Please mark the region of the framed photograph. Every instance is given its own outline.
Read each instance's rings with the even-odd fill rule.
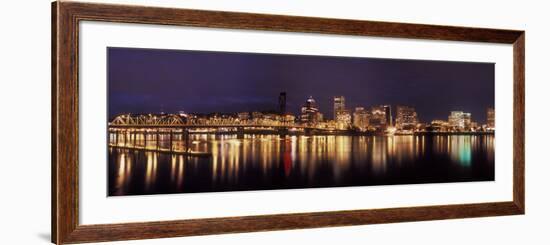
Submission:
[[[524,214],[524,65],[525,31],[226,12],[57,1],[52,7],[52,243],[63,244],[245,232]]]

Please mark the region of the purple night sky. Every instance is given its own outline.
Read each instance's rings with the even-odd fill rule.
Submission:
[[[121,113],[157,113],[161,111],[168,113],[183,111],[190,113],[210,113],[215,112],[230,113],[246,111],[260,111],[277,110],[279,92],[285,91],[287,95],[287,111],[298,115],[301,106],[309,96],[313,96],[326,118],[332,118],[332,96],[343,95],[346,99],[346,107],[353,110],[357,106],[367,107],[383,104],[390,104],[395,117],[395,105],[414,106],[421,122],[428,122],[434,119],[446,120],[451,110],[460,110],[472,113],[473,121],[486,122],[486,107],[494,107],[495,96],[494,63],[432,61],[291,55],[143,49],[109,47],[107,51],[108,57],[108,108],[109,118]]]

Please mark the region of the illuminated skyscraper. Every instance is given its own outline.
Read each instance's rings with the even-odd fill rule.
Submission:
[[[369,125],[377,129],[385,129],[388,125],[387,126],[388,117],[386,114],[387,109],[385,105],[381,105],[379,106],[375,106],[371,107],[371,115],[369,119]]]
[[[333,99],[334,105],[333,110],[334,108],[334,113],[333,115],[335,120],[337,120],[338,114],[344,111],[345,111],[345,97],[343,96],[335,96]]]
[[[336,96],[333,98],[334,104],[334,119],[336,122],[338,130],[339,129],[347,129],[351,127],[352,120],[352,116],[350,111],[346,109],[345,104],[345,97],[343,96]]]
[[[495,126],[495,112],[494,108],[488,108],[487,111],[487,128],[490,130],[494,130]]]
[[[356,106],[355,111],[353,114],[353,126],[361,131],[365,131],[368,129],[369,123],[369,115],[368,111],[365,110],[364,107],[357,107]]]
[[[449,126],[459,130],[463,130],[468,128],[470,127],[471,119],[471,113],[467,113],[460,111],[451,111],[451,113],[448,119],[449,123]]]
[[[393,122],[392,117],[391,106],[389,105],[383,105],[383,106],[385,113],[386,126],[391,126],[393,125],[392,120]]]
[[[319,111],[319,109],[316,102],[311,95],[306,101],[304,105],[302,106],[301,111],[300,121],[303,123],[316,123],[322,120],[322,115]]]
[[[342,110],[337,113],[336,120],[337,128],[340,129],[347,129],[351,127],[352,120],[352,116],[350,112],[347,110]]]
[[[415,108],[406,106],[397,106],[396,109],[396,119],[395,123],[397,128],[400,129],[410,130],[415,128],[417,123],[418,123],[417,112],[416,114]]]

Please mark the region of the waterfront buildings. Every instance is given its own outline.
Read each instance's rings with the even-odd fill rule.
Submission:
[[[392,116],[391,107],[390,105],[383,105],[382,107],[384,108],[385,116],[386,126],[393,126],[392,120]]]
[[[262,113],[258,111],[255,111],[251,113],[252,117],[250,118],[253,120],[259,120],[263,118],[263,113]]]
[[[352,115],[350,111],[346,109],[345,102],[345,97],[343,96],[335,96],[333,99],[334,119],[336,123],[336,128],[341,130],[348,129],[352,126]]]
[[[368,130],[369,124],[369,114],[367,110],[366,111],[364,107],[356,107],[354,112],[353,115],[353,126],[358,130],[363,132],[364,131]]]
[[[314,124],[322,121],[323,119],[323,115],[319,111],[318,105],[311,95],[306,101],[302,107],[301,109],[300,122],[305,123]]]
[[[336,128],[341,130],[350,128],[352,124],[352,116],[349,110],[345,110],[338,113],[335,122],[336,120]]]
[[[246,121],[250,119],[250,113],[248,112],[240,112],[239,114],[238,112],[238,117],[240,121]]]
[[[488,108],[487,111],[487,130],[494,130],[495,126],[495,112],[494,108]]]
[[[449,122],[445,120],[432,120],[430,124],[430,130],[428,131],[439,132],[447,132],[449,128]]]
[[[294,115],[290,114],[287,113],[282,116],[282,121],[285,125],[292,124],[295,122],[296,118]]]
[[[337,96],[333,97],[333,119],[336,120],[337,120],[338,114],[344,111],[345,111],[345,97],[343,96]]]
[[[416,114],[415,108],[407,106],[397,106],[396,109],[396,118],[395,122],[397,130],[414,130],[415,128],[418,123],[417,112]]]
[[[451,111],[451,113],[448,118],[449,126],[456,130],[464,130],[469,128],[471,124],[471,113],[468,113],[460,111]]]
[[[383,105],[379,105],[381,106],[375,106],[371,107],[371,114],[369,120],[369,125],[375,129],[378,130],[383,130],[387,128],[388,115],[386,115],[387,108]],[[391,116],[388,117],[391,118]]]
[[[321,130],[336,131],[351,133],[356,132],[394,134],[406,134],[428,132],[494,132],[495,113],[494,108],[486,108],[487,123],[482,125],[473,121],[471,113],[460,111],[451,111],[447,120],[433,120],[428,123],[421,123],[414,107],[402,105],[396,107],[395,121],[392,120],[391,105],[377,105],[367,109],[362,106],[355,107],[353,111],[346,107],[346,101],[344,96],[336,96],[331,98],[335,118],[331,120],[326,119],[320,111],[319,105],[312,96],[308,97],[302,106],[299,114],[295,116],[292,112],[287,111],[286,98],[286,92],[281,92],[278,97],[278,106],[265,111],[247,111],[235,113],[224,113],[216,112],[208,114],[189,114],[182,111],[177,113],[183,122],[192,124],[215,125],[225,124],[230,125],[249,125],[249,127],[274,127],[283,126],[291,128],[295,131],[304,131],[304,128],[313,128]],[[164,117],[161,113],[158,117]]]

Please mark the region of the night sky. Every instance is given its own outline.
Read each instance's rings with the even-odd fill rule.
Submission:
[[[313,96],[326,118],[332,119],[332,96],[343,95],[346,99],[346,107],[353,110],[357,106],[367,107],[383,104],[390,104],[395,117],[395,105],[414,106],[421,121],[428,122],[434,119],[446,120],[451,110],[460,110],[472,113],[473,121],[486,122],[486,107],[494,107],[494,63],[432,61],[292,55],[167,50],[123,48],[109,47],[108,51],[108,113],[111,118],[120,113],[174,113],[180,111],[191,113],[210,113],[215,112],[230,113],[246,111],[261,111],[278,110],[278,94],[284,90],[287,94],[287,111],[298,115],[301,106],[309,96]]]

